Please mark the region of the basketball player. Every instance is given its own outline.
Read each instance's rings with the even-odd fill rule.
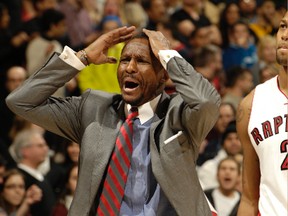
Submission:
[[[277,35],[277,61],[283,67],[279,75],[257,86],[248,96],[244,98],[239,107],[237,113],[237,129],[239,137],[243,146],[244,156],[243,179],[243,192],[239,209],[238,216],[249,216],[253,215],[270,216],[288,216],[288,155],[288,61],[288,13],[287,11],[280,23]]]

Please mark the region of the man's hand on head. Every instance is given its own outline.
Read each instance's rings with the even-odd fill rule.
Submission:
[[[87,47],[86,46],[85,51],[87,55],[87,59],[89,63],[98,64],[111,63],[115,63],[118,61],[114,58],[116,57],[107,56],[107,52],[109,48],[117,44],[128,40],[131,39],[136,28],[133,26],[129,26],[131,27],[124,26],[111,31],[102,35]]]
[[[145,29],[143,29],[143,32],[148,36],[150,45],[153,52],[155,56],[159,59],[159,58],[158,54],[160,50],[167,50],[171,49],[171,46],[169,40],[159,31],[153,31]]]

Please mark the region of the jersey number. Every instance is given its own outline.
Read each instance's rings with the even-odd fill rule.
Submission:
[[[281,153],[286,153],[286,158],[285,156],[284,160],[281,165],[281,170],[288,170],[288,140],[284,140],[281,144],[280,149]]]

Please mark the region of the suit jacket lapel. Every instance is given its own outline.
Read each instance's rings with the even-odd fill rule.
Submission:
[[[91,183],[91,190],[95,190],[91,194],[91,196],[96,194],[102,179],[107,166],[109,162],[110,158],[115,146],[115,142],[120,128],[122,124],[125,119],[125,115],[123,107],[124,107],[124,103],[120,102],[109,108],[107,110],[104,114],[103,120],[104,118],[105,122],[98,122],[102,126],[94,129],[97,130],[101,129],[101,133],[96,133],[101,137],[98,137],[94,140],[98,140],[98,142],[94,144],[96,149],[94,159],[94,166],[92,174],[94,179]],[[94,196],[89,199],[93,202],[95,197]]]

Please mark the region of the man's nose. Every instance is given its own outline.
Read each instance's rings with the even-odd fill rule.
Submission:
[[[283,32],[282,36],[282,40],[283,40],[287,41],[288,39],[288,29],[287,29]]]
[[[135,73],[137,69],[137,64],[135,60],[133,59],[131,59],[128,64],[126,70],[128,73]]]

